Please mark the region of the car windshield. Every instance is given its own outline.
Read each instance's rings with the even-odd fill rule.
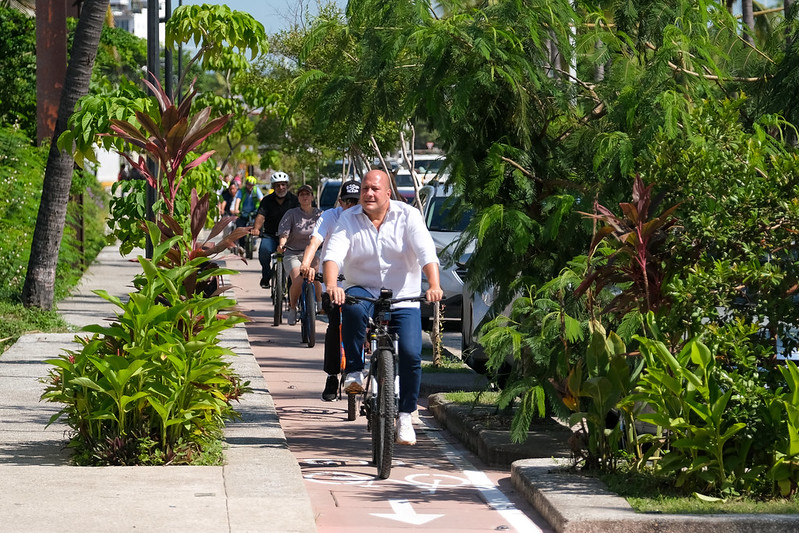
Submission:
[[[443,163],[444,159],[438,158],[440,159],[414,160],[414,167],[418,172],[427,173],[437,173],[440,169]]]
[[[334,206],[341,186],[341,182],[327,182],[323,188],[318,203],[321,209],[327,209]]]
[[[400,173],[395,176],[396,186],[402,188],[402,187],[413,188],[413,180],[411,174]]]
[[[452,197],[438,197],[431,200],[432,203],[427,215],[427,226],[429,231],[442,231],[461,232],[465,230],[472,216],[472,211],[464,212],[457,220],[453,220],[450,212],[454,202]]]

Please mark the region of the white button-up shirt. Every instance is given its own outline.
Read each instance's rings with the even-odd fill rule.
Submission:
[[[358,204],[342,213],[335,229],[329,239],[322,260],[335,262],[345,278],[344,287],[361,286],[374,296],[378,298],[381,287],[391,289],[395,298],[420,296],[422,267],[430,263],[439,263],[434,243],[425,225],[421,213],[415,208],[405,203],[392,200],[379,231]],[[417,302],[404,302],[396,306],[418,307]]]
[[[311,238],[316,237],[323,243],[320,253],[320,257],[324,257],[325,252],[329,238],[335,228],[336,227],[341,214],[345,210],[340,206],[326,210],[323,212],[317,221],[312,233]]]

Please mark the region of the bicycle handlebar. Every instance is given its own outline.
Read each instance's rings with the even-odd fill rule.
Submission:
[[[345,303],[349,304],[353,304],[359,301],[363,301],[375,304],[379,302],[387,302],[391,304],[394,304],[402,302],[409,302],[413,301],[422,302],[427,302],[426,296],[420,295],[411,297],[393,298],[375,298],[352,295],[346,295]]]

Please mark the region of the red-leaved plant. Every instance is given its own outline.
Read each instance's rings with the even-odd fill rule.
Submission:
[[[175,199],[183,179],[187,173],[207,160],[214,153],[213,149],[204,153],[189,163],[184,165],[187,156],[210,136],[222,129],[231,116],[225,115],[209,120],[212,107],[207,107],[194,115],[190,114],[192,102],[197,93],[193,80],[187,94],[178,107],[165,92],[156,78],[150,74],[155,83],[151,83],[145,79],[143,83],[152,91],[159,105],[160,117],[153,118],[145,112],[137,111],[135,115],[140,127],[124,120],[111,119],[111,128],[113,132],[105,135],[117,137],[148,153],[158,164],[161,170],[162,180],[158,180],[148,169],[145,158],[140,156],[136,162],[126,153],[121,154],[132,167],[140,171],[151,187],[158,191],[170,215],[174,214]]]
[[[667,274],[663,264],[668,252],[666,245],[668,233],[676,226],[677,220],[673,215],[679,204],[673,206],[654,216],[662,196],[652,197],[652,185],[646,186],[640,176],[636,176],[633,184],[632,201],[619,203],[623,216],[619,217],[606,207],[594,202],[594,213],[580,212],[585,216],[605,223],[595,233],[589,252],[589,260],[593,257],[600,243],[612,238],[615,250],[602,261],[592,261],[586,276],[577,289],[576,294],[583,294],[593,285],[597,292],[607,287],[620,287],[620,293],[612,299],[603,311],[624,314],[636,308],[644,315],[649,311],[655,312],[668,303],[661,290]]]
[[[205,152],[188,164],[184,163],[189,154],[203,142],[223,127],[231,115],[210,119],[211,107],[207,107],[195,115],[191,115],[191,105],[197,92],[192,81],[186,96],[178,107],[165,92],[157,79],[153,77],[154,83],[142,80],[153,93],[159,105],[159,114],[154,117],[142,112],[135,113],[139,126],[127,121],[111,119],[112,133],[107,134],[121,139],[142,150],[158,163],[160,170],[160,181],[150,171],[143,156],[136,161],[126,153],[121,154],[132,166],[140,171],[150,186],[157,190],[164,203],[167,213],[156,214],[156,224],[161,233],[159,242],[164,242],[175,236],[183,236],[164,256],[159,266],[169,268],[185,264],[198,257],[211,257],[234,246],[236,241],[248,232],[250,228],[238,228],[215,244],[212,240],[234,221],[236,217],[225,217],[216,223],[205,240],[200,242],[200,235],[207,221],[210,204],[210,194],[200,197],[194,188],[191,192],[188,233],[175,217],[174,211],[177,194],[186,174],[207,160],[213,154],[213,150]],[[207,296],[219,294],[230,287],[220,285],[216,279],[198,283],[196,274],[184,281],[187,297],[201,291]],[[203,270],[216,267],[215,263],[205,263]],[[142,231],[149,232],[146,224],[142,221]]]

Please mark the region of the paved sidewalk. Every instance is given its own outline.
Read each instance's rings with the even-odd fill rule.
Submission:
[[[48,366],[43,361],[73,347],[74,334],[29,334],[0,356],[0,478],[4,486],[0,506],[0,531],[70,532],[141,531],[243,532],[249,531],[316,532],[312,508],[296,461],[290,452],[263,375],[252,354],[245,328],[237,327],[225,333],[222,342],[239,356],[233,359],[234,369],[250,383],[254,393],[246,395],[236,407],[244,419],[229,424],[224,434],[228,445],[224,467],[69,467],[68,452],[64,450],[66,425],[58,424],[45,428],[47,421],[57,410],[56,404],[38,402],[44,386],[39,380],[47,374]],[[116,307],[91,292],[96,288],[124,298],[132,289],[132,277],[141,270],[137,262],[121,257],[117,247],[106,247],[84,277],[73,295],[59,304],[59,313],[77,327],[113,318]]]

